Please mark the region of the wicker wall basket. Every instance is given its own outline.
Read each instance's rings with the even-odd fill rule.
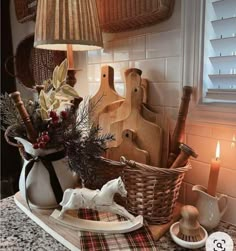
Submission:
[[[158,23],[169,18],[172,14],[175,0],[112,0],[97,0],[97,4],[100,23],[101,27],[104,32],[119,32],[133,29],[137,29],[146,26]]]
[[[53,69],[58,65],[67,57],[64,51],[59,51],[45,50],[34,48],[33,44],[34,42],[34,34],[32,34],[27,36],[19,43],[17,47],[15,56],[11,56],[6,60],[5,65],[6,70],[11,76],[15,77],[24,85],[29,88],[32,88],[35,84],[42,85],[43,81],[48,79],[52,77]],[[15,67],[16,75],[8,70],[8,64],[11,60],[15,60]]]
[[[122,157],[122,162],[126,164],[123,174],[122,179],[124,181],[125,185],[128,195],[126,205],[126,209],[132,213],[136,215],[142,215],[149,223],[156,224],[163,224],[168,222],[172,219],[172,215],[179,193],[182,181],[184,177],[185,172],[191,168],[190,164],[186,165],[186,166],[173,169],[160,168],[142,164],[133,161],[129,161]]]
[[[27,21],[35,20],[36,14],[37,4],[37,0],[14,0],[15,9],[16,17],[18,21],[18,22],[23,23]]]

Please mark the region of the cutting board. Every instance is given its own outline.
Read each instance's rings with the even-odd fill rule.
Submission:
[[[110,131],[110,124],[116,122],[117,120],[116,118],[117,116],[125,118],[130,114],[131,110],[131,104],[130,102],[132,90],[141,86],[143,90],[143,103],[147,103],[148,83],[149,82],[145,79],[141,79],[141,70],[133,68],[130,69],[129,69],[125,72],[126,80],[127,82],[127,77],[129,73],[129,72],[133,72],[137,75],[136,76],[128,85],[126,81],[126,99],[115,101],[108,105],[104,107],[103,111],[99,111],[98,118],[99,116],[99,124],[102,129],[102,133],[109,133]],[[148,120],[151,119],[151,122],[153,122],[153,117],[156,122],[156,117],[155,119],[156,114],[148,109],[142,105],[142,114],[144,118]]]
[[[150,122],[143,118],[141,114],[141,109],[143,97],[143,90],[140,84],[141,80],[140,74],[135,69],[131,69],[126,73],[127,91],[127,96],[121,107],[114,112],[116,112],[115,116],[116,122],[112,123],[110,127],[110,132],[115,135],[116,141],[116,146],[121,144],[122,138],[122,132],[126,129],[131,129],[135,131],[137,135],[136,142],[138,146],[142,149],[147,151],[150,155],[150,165],[156,166],[160,166],[161,155],[162,137],[162,131],[161,127],[154,123]],[[124,112],[126,116],[124,118]]]
[[[97,104],[93,113],[92,119],[97,122],[98,120],[98,114],[109,104],[115,101],[120,100],[124,100],[124,98],[119,95],[115,90],[114,85],[114,70],[112,67],[108,66],[103,66],[101,69],[101,81],[100,86],[98,91],[90,100],[90,104]]]
[[[119,161],[121,156],[123,156],[127,159],[135,160],[135,161],[146,164],[149,164],[149,153],[146,151],[139,148],[135,142],[136,136],[136,134],[134,130],[127,129],[122,132],[122,141],[120,145],[116,147],[111,147],[107,152],[107,157],[110,159],[114,160]]]
[[[169,154],[169,150],[170,134],[170,122],[166,112],[161,112],[157,113],[153,111],[149,108],[147,104],[142,104],[141,115],[147,120],[156,124],[162,128],[162,148],[161,161],[161,165],[160,167],[166,168]]]

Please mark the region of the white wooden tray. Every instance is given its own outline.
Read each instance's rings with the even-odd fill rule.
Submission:
[[[41,227],[54,238],[66,247],[73,251],[80,251],[80,232],[77,230],[70,229],[59,224],[54,221],[50,215],[53,213],[53,209],[49,210],[32,208],[32,213],[29,209],[25,201],[21,196],[19,192],[15,194],[14,199],[17,206],[30,218],[37,224]],[[169,229],[171,224],[172,224],[179,219],[181,205],[178,203],[174,211],[173,220],[167,224],[159,225],[150,225],[149,228],[155,240],[159,240]],[[76,217],[76,211],[68,213],[72,216]]]

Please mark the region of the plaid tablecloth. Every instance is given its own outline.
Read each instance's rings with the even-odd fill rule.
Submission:
[[[147,226],[145,226],[135,231],[129,233],[123,234],[101,234],[89,232],[81,232],[80,241],[80,246],[81,250],[92,251],[117,250],[121,250],[148,251],[156,251],[155,243]],[[86,209],[82,209],[84,210],[79,210],[78,215],[79,218],[102,221],[124,221],[124,218],[110,213],[98,213],[97,211]]]

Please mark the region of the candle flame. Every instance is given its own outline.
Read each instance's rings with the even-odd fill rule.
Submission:
[[[219,159],[220,157],[220,143],[221,142],[217,141],[216,152],[216,159]]]
[[[233,136],[231,146],[231,148],[234,148],[235,146],[236,140],[236,136],[234,134]]]

